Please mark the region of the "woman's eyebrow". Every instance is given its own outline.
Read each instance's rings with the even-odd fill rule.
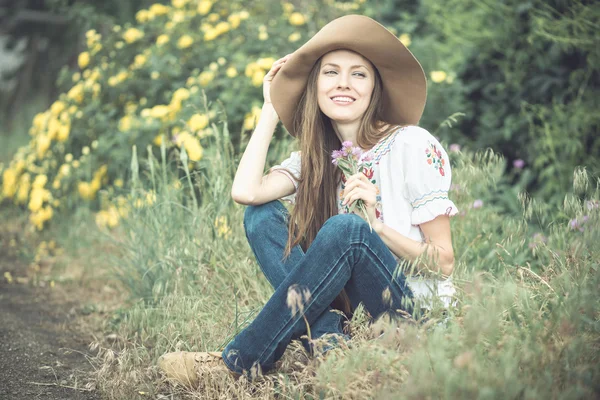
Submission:
[[[367,69],[368,69],[365,65],[361,64],[356,64],[358,65],[352,65],[350,68],[352,69],[361,67]],[[322,67],[329,66],[327,65],[335,67],[340,68],[340,66],[334,63],[327,63]]]

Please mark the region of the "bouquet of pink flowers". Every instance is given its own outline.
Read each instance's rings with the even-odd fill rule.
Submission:
[[[353,147],[353,143],[350,141],[346,141],[342,143],[342,148],[339,150],[334,150],[332,153],[332,163],[340,168],[346,179],[359,172],[359,162],[363,153],[362,149],[358,147]],[[358,208],[364,214],[365,218],[372,232],[372,229],[367,212],[366,206],[362,199],[358,199],[353,205],[352,208]]]

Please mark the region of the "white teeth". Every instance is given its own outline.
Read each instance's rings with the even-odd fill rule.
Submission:
[[[333,96],[332,101],[341,102],[352,102],[355,100],[349,97],[334,97]]]

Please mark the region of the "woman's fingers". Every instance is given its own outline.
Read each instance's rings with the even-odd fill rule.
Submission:
[[[374,205],[376,201],[376,197],[375,193],[369,190],[359,187],[357,187],[347,192],[342,203],[344,205],[351,205],[355,201],[361,199],[369,206]]]
[[[275,61],[263,79],[263,95],[265,103],[271,103],[270,94],[270,88],[271,82],[277,73],[289,58],[290,58],[291,54],[289,54]]]

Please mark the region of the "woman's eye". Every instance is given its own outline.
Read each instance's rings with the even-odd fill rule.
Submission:
[[[330,71],[326,71],[325,74],[326,75],[338,74],[336,73],[338,72],[331,70]]]
[[[363,78],[366,77],[366,74],[365,74],[361,72],[358,72],[353,75],[359,76]]]

